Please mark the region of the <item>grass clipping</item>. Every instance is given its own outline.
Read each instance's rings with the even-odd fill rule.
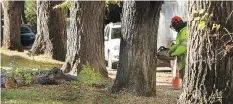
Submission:
[[[83,83],[86,84],[90,85],[97,84],[102,84],[103,78],[100,73],[94,71],[94,70],[88,63],[87,65],[83,65],[82,67],[82,71],[78,74],[78,80]]]

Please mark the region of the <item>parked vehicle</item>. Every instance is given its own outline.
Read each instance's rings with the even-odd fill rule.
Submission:
[[[23,26],[22,24],[20,29],[21,37],[21,41],[22,45],[28,45],[33,44],[33,43],[35,40],[35,35],[31,29],[28,25],[23,24]]]
[[[119,60],[120,41],[120,37],[122,33],[121,32],[121,24],[119,23],[111,23],[107,25],[106,24],[104,31],[104,35],[105,43],[104,41],[105,49],[105,58],[106,64],[108,68],[113,69],[117,68],[117,67]],[[172,67],[171,64],[173,63],[170,63],[170,58],[169,60],[165,59],[160,59],[160,57],[158,57],[157,66],[160,67]]]
[[[117,66],[119,59],[119,54],[120,44],[121,28],[121,24],[119,23],[111,23],[107,25],[106,24],[104,31],[104,35],[105,43],[104,41],[105,49],[105,58],[107,66],[107,67],[111,69],[112,68],[117,68]]]

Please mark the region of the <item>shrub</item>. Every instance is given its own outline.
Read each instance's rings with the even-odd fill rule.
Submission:
[[[5,69],[0,70],[2,71],[2,75],[3,74],[7,77],[13,77],[17,79],[18,78],[22,78],[25,82],[26,84],[30,84],[32,79],[36,74],[36,72],[30,72],[29,73],[30,69],[19,68],[18,65],[18,63],[14,60],[16,59],[12,59],[10,63],[9,64],[10,69],[8,70],[3,70]]]
[[[82,70],[78,75],[78,80],[84,83],[89,85],[96,84],[101,84],[102,82],[101,83],[102,78],[101,74],[94,71],[92,67],[88,64],[87,65],[83,65]]]

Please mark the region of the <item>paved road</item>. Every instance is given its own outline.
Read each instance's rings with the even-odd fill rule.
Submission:
[[[168,71],[171,71],[171,68],[167,67],[158,67],[157,70],[159,70],[156,75],[156,84],[159,85],[171,85],[172,77],[172,73]],[[107,67],[108,73],[110,78],[115,79],[116,78],[117,70],[118,69],[108,69]],[[160,72],[163,71],[165,72]]]
[[[115,79],[116,78],[117,70],[118,69],[111,69],[107,68],[108,74],[110,78]]]
[[[23,46],[24,50],[30,50],[32,46]]]

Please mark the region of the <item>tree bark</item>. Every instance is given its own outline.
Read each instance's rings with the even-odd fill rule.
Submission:
[[[65,44],[66,46],[66,36],[65,32],[66,18],[66,10],[64,9],[59,8],[57,9],[53,9],[54,6],[60,3],[62,3],[62,1],[37,1],[37,34],[36,39],[31,49],[32,53],[37,54],[44,54],[50,57],[50,58],[62,61],[66,60],[65,59],[66,49]]]
[[[123,7],[122,30],[123,35],[121,39],[120,50],[120,54],[119,65],[117,74],[116,79],[112,88],[112,93],[118,92],[121,90],[125,89],[125,91],[136,95],[143,96],[156,96],[156,63],[157,57],[156,59],[157,45],[157,33],[158,29],[159,17],[162,1],[128,1],[123,3]]]
[[[23,51],[23,49],[21,43],[20,33],[21,19],[21,8],[23,4],[22,1],[2,1],[3,5],[4,17],[4,24],[3,47],[7,49],[14,50]]]
[[[201,31],[198,27],[198,21],[190,21],[189,24],[190,29],[188,47],[187,63],[185,71],[183,92],[180,97],[179,102],[181,104],[232,104],[233,102],[233,41],[233,16],[232,12],[233,8],[233,1],[188,1],[191,6],[189,9],[189,13],[191,13],[195,10],[199,10],[203,9],[205,10],[204,14],[206,13],[211,14],[209,17],[210,20],[206,27]],[[221,26],[219,30],[213,29],[212,30],[213,24],[218,24]]]
[[[23,2],[21,9],[21,14],[22,12],[21,18],[22,20],[22,24],[27,24],[27,21],[24,10],[25,10],[25,1],[21,1]]]
[[[71,17],[69,18],[71,19],[70,23],[70,32],[67,38],[67,48],[66,61],[62,68],[65,72],[73,72],[71,73],[80,72],[81,70],[83,65],[87,65],[88,64],[92,67],[94,71],[98,72],[102,75],[106,77],[108,77],[108,75],[105,64],[104,57],[104,24],[104,8],[105,4],[104,1],[75,1],[71,1],[71,5],[72,9],[70,13]]]

